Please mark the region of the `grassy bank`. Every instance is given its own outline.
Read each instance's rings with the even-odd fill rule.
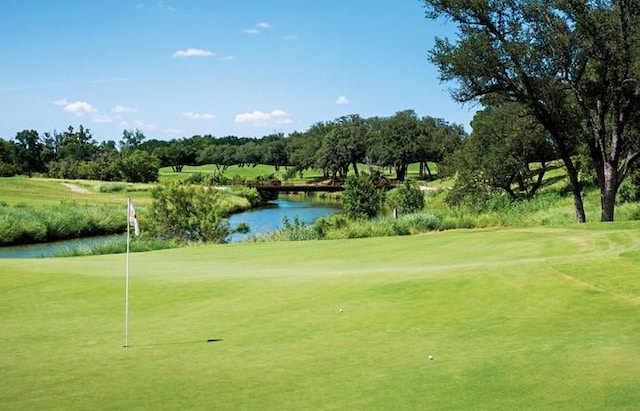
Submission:
[[[121,233],[126,229],[127,198],[133,198],[140,221],[144,223],[146,210],[151,204],[150,185],[144,184],[109,183],[94,181],[71,181],[52,179],[14,177],[12,178],[0,178],[0,245],[28,244],[102,235]],[[248,190],[223,190],[224,195],[218,206],[226,215],[251,208]],[[162,248],[166,248],[162,242],[154,242]],[[153,245],[154,241],[147,241],[145,245]],[[109,251],[108,247],[101,251]]]
[[[639,223],[614,223],[552,228],[452,231],[405,237],[310,242],[245,244],[194,247],[137,254],[131,257],[130,349],[124,349],[124,264],[122,256],[111,256],[34,260],[6,260],[0,268],[0,308],[4,335],[0,342],[0,364],[4,382],[0,387],[0,402],[8,409],[245,409],[250,410],[319,409],[477,409],[497,410],[532,409],[635,409],[640,402],[640,303]]]

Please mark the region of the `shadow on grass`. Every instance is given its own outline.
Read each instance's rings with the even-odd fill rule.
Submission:
[[[207,343],[221,342],[224,340],[220,338],[212,338],[210,339],[206,339],[187,341],[160,342],[155,343],[143,344],[135,344],[135,347],[142,348],[158,347],[167,346],[190,345],[200,344]]]

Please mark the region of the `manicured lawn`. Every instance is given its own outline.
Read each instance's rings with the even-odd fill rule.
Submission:
[[[296,410],[485,409],[490,410],[591,409],[632,410],[640,403],[640,223],[617,223],[548,228],[454,231],[415,236],[337,241],[242,244],[194,247],[131,255],[130,348],[124,349],[124,255],[59,259],[5,260],[0,267],[0,315],[4,337],[0,341],[0,403],[4,409],[163,409]]]

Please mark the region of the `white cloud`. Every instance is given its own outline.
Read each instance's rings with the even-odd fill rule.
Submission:
[[[98,111],[90,104],[86,102],[81,101],[73,102],[69,102],[65,99],[61,99],[54,102],[55,105],[64,106],[63,109],[66,112],[72,113],[78,116],[81,116],[85,114],[92,113],[97,113]]]
[[[349,100],[344,96],[339,96],[337,100],[336,99],[336,104],[341,105],[345,105],[349,103]]]
[[[261,22],[259,23],[258,23],[252,28],[247,29],[243,30],[244,33],[253,35],[261,33],[268,30],[270,30],[274,27],[272,25],[266,22]]]
[[[245,123],[254,125],[283,124],[291,124],[293,121],[288,113],[282,110],[274,110],[268,113],[256,110],[256,111],[237,114],[233,120],[237,123]]]
[[[111,117],[103,115],[97,114],[93,116],[93,121],[96,123],[109,123],[113,121],[113,120]]]
[[[298,35],[293,34],[291,35],[287,35],[283,37],[283,40],[290,41],[295,41],[299,39]]]
[[[176,51],[173,55],[173,57],[184,57],[205,56],[213,56],[216,54],[208,50],[199,49],[193,48],[189,48],[191,49],[180,50]]]
[[[211,120],[215,119],[215,115],[208,113],[202,113],[186,112],[181,114],[185,117],[192,120]]]
[[[120,105],[117,105],[111,109],[111,112],[119,114],[129,113],[133,113],[137,111],[135,108],[128,107]]]

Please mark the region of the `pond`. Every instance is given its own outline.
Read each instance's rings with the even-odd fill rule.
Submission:
[[[241,242],[250,236],[262,234],[275,230],[281,226],[283,217],[287,216],[292,223],[296,215],[302,221],[309,224],[321,217],[341,212],[340,203],[328,201],[311,196],[282,196],[275,201],[264,207],[232,215],[229,219],[232,228],[243,222],[249,225],[250,232],[246,234],[235,234],[230,238],[230,242]],[[0,247],[0,258],[29,258],[50,257],[60,252],[78,247],[90,247],[105,243],[123,241],[125,234],[119,235],[77,239],[54,242],[16,246]]]
[[[282,225],[282,220],[286,215],[292,223],[296,215],[302,221],[309,224],[321,217],[341,212],[341,207],[339,202],[332,202],[320,199],[310,196],[280,196],[279,199],[269,204],[268,206],[233,215],[229,220],[232,228],[243,222],[249,225],[251,231],[247,234],[235,234],[231,236],[230,242],[239,242],[251,236],[267,233],[275,230]]]

